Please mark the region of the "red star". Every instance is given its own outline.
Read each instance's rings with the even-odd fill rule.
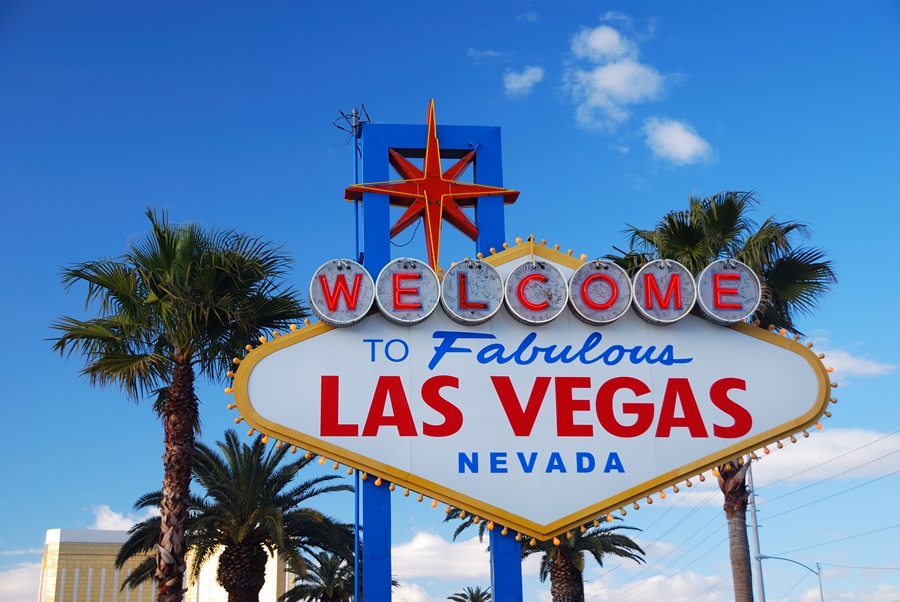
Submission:
[[[436,130],[434,104],[433,99],[429,105],[427,142],[425,149],[424,170],[420,170],[408,160],[391,148],[389,160],[391,164],[404,179],[400,182],[375,183],[355,185],[347,188],[344,195],[347,200],[361,201],[363,192],[389,194],[391,205],[408,207],[403,215],[391,229],[390,238],[394,237],[416,222],[420,217],[424,219],[426,243],[430,266],[437,271],[438,266],[442,225],[444,219],[474,241],[478,235],[478,229],[460,208],[475,206],[477,197],[492,196],[503,196],[505,204],[515,203],[519,193],[514,190],[457,181],[475,157],[476,150],[471,151],[445,172],[441,170],[440,152]]]

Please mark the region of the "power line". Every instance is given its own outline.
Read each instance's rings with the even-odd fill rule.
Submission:
[[[895,571],[900,570],[900,567],[864,567],[860,566],[840,565],[825,563],[818,563],[823,566],[826,566],[842,568],[860,569],[871,570],[891,570]]]
[[[633,600],[651,591],[670,579],[702,558],[717,548],[729,538],[727,536],[714,545],[701,555],[696,558],[689,563],[674,572],[643,592],[638,594],[633,598],[628,599]],[[686,553],[682,557],[688,554]]]
[[[764,520],[768,520],[817,503],[837,496],[883,479],[898,473],[900,473],[900,469],[895,471],[849,488],[835,493],[825,497],[819,498],[810,502],[776,514],[769,516]]]
[[[726,581],[730,580],[733,577],[728,576],[723,579],[717,583],[710,587],[696,594],[690,598],[686,599],[685,602],[688,602],[709,591],[717,587]]]
[[[773,498],[762,501],[757,505],[762,505],[802,491],[811,487],[815,486],[842,475],[877,461],[893,454],[900,453],[900,449],[898,449],[874,459],[858,465],[836,474],[819,480],[808,485],[795,490]]]
[[[791,550],[779,552],[775,554],[779,556],[795,552],[809,549],[826,545],[859,537],[900,527],[900,523],[894,525],[858,534],[845,537],[824,542]]]
[[[847,455],[855,452],[866,447],[891,436],[900,433],[900,429],[898,429],[870,442],[856,448],[843,453],[830,459],[786,477],[758,487],[755,489],[759,490],[808,472],[808,471],[819,467],[829,463]]]
[[[777,602],[781,602],[792,591],[807,577],[809,573],[804,572],[799,580],[784,594],[779,598]]]

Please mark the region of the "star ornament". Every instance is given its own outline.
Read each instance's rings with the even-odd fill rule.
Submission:
[[[389,204],[408,208],[390,230],[391,239],[422,218],[425,224],[425,235],[429,264],[437,271],[440,251],[441,231],[445,220],[472,240],[477,238],[479,229],[461,209],[475,206],[479,197],[502,196],[505,205],[514,203],[519,195],[518,191],[496,187],[456,181],[476,157],[476,150],[472,150],[446,171],[442,171],[439,145],[435,122],[434,100],[429,103],[424,165],[422,171],[393,149],[389,150],[389,161],[404,180],[400,181],[358,184],[345,189],[345,199],[360,202],[364,192],[390,195]]]

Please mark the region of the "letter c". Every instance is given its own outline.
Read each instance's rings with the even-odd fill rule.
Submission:
[[[534,280],[538,280],[542,282],[547,282],[548,278],[542,274],[532,273],[522,278],[518,285],[516,290],[518,299],[523,306],[527,309],[534,312],[544,311],[549,308],[549,303],[546,301],[536,304],[528,300],[525,295],[525,288],[527,284]]]

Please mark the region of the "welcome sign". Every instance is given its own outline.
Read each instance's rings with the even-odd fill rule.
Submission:
[[[672,486],[735,457],[809,427],[824,413],[830,387],[827,371],[811,351],[790,339],[735,321],[749,313],[746,302],[758,295],[758,282],[737,263],[694,280],[668,265],[666,275],[639,273],[632,282],[615,271],[591,273],[588,263],[529,241],[478,262],[457,264],[440,281],[412,259],[391,263],[375,279],[346,263],[344,273],[328,263],[311,279],[310,302],[323,322],[274,339],[247,354],[235,376],[234,390],[241,415],[251,426],[276,438],[474,514],[524,534],[545,539]]]

